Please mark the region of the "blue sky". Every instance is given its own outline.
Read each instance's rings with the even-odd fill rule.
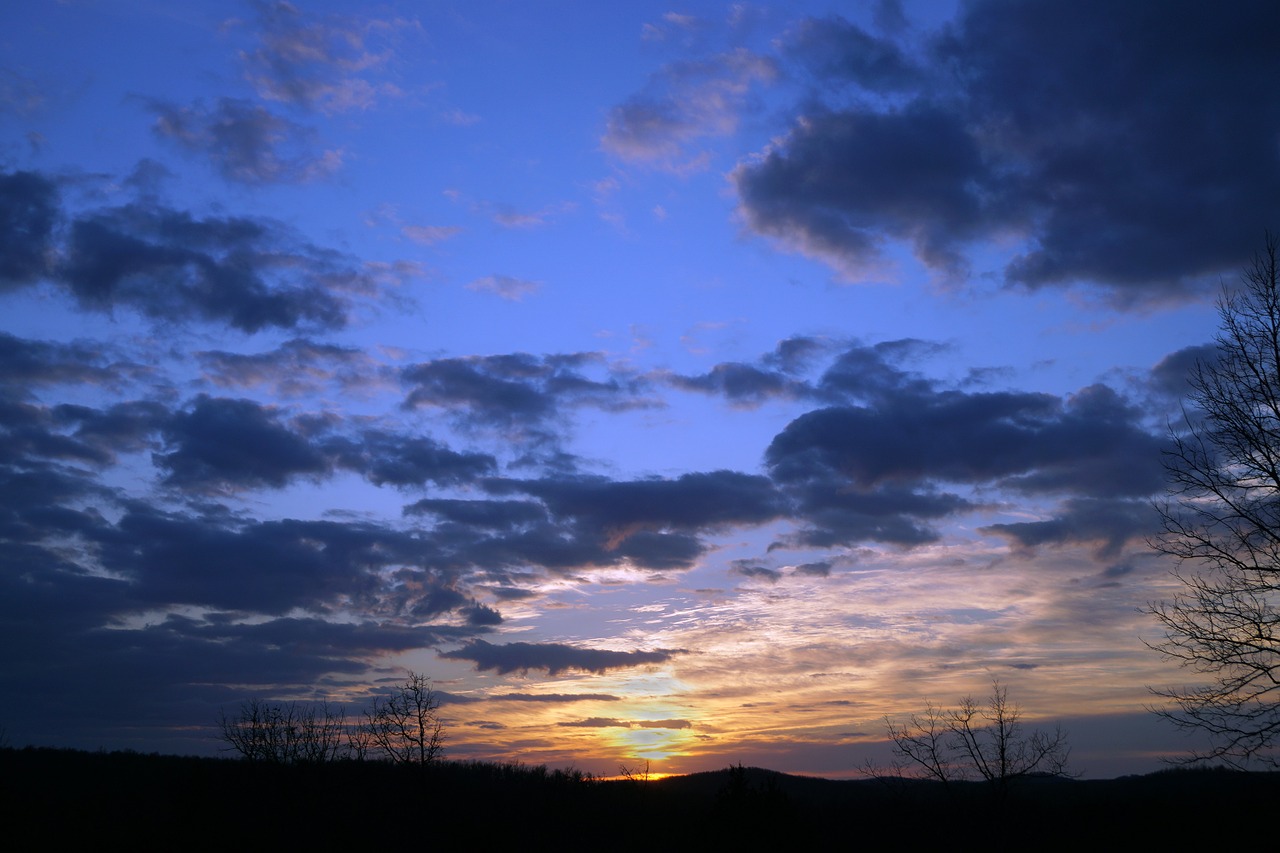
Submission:
[[[216,713],[249,697],[336,701],[354,710],[408,667],[430,673],[445,696],[451,755],[576,765],[601,773],[648,758],[664,773],[744,763],[847,776],[884,751],[884,722],[1005,682],[1029,719],[1069,723],[1078,769],[1092,776],[1149,770],[1186,744],[1148,711],[1150,686],[1186,680],[1142,643],[1156,631],[1141,607],[1170,593],[1169,566],[1149,552],[1167,423],[1179,416],[1187,367],[1210,353],[1219,288],[1232,285],[1276,217],[1279,117],[1263,87],[1277,69],[1269,4],[953,3],[654,4],[524,3],[11,3],[0,16],[0,349],[4,418],[0,723],[17,743],[213,752]]]

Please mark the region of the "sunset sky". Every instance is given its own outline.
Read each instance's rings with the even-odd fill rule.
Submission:
[[[843,777],[886,757],[884,722],[1005,683],[1030,722],[1067,727],[1076,770],[1093,777],[1154,770],[1188,741],[1148,711],[1154,687],[1192,679],[1143,645],[1160,635],[1142,607],[1172,591],[1168,563],[1150,553],[1168,424],[1180,419],[1187,367],[1212,353],[1217,296],[1280,223],[1280,4],[1092,0],[742,3],[434,2],[161,2],[157,0],[15,0],[0,10],[0,718],[9,743],[214,754],[217,713],[251,697],[338,702],[352,714],[412,668],[435,679],[453,758],[511,759],[608,773],[646,761],[663,774],[749,765]]]

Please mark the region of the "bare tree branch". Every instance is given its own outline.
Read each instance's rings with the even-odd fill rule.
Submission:
[[[406,681],[385,698],[375,699],[372,710],[366,712],[362,735],[368,738],[361,743],[379,748],[391,762],[404,764],[429,765],[443,754],[445,737],[443,723],[437,714],[440,702],[427,676],[409,670]]]
[[[916,767],[920,776],[947,784],[959,780],[984,780],[990,784],[998,799],[1003,800],[1013,780],[1033,775],[1070,776],[1067,767],[1070,751],[1065,733],[1059,727],[1052,732],[1037,731],[1023,737],[1020,709],[1008,700],[1007,689],[997,679],[984,707],[971,697],[964,697],[956,709],[941,710],[928,703],[923,715],[914,715],[903,725],[886,718],[888,735],[894,743],[893,752]]]
[[[1241,289],[1220,297],[1216,360],[1198,362],[1189,379],[1189,403],[1180,429],[1170,428],[1172,447],[1165,456],[1169,498],[1156,504],[1163,528],[1150,546],[1180,561],[1174,574],[1183,589],[1170,600],[1151,604],[1148,609],[1164,629],[1165,639],[1151,646],[1207,680],[1198,685],[1152,689],[1171,704],[1154,710],[1180,727],[1205,731],[1212,746],[1186,760],[1219,760],[1237,767],[1255,763],[1280,767],[1280,551],[1280,240],[1268,233],[1263,250],[1243,273]]]
[[[250,762],[289,764],[326,762],[336,760],[339,756],[346,727],[345,716],[340,709],[332,709],[326,702],[316,706],[299,707],[297,703],[272,704],[263,700],[251,699],[241,704],[239,714],[229,719],[223,711],[219,719],[220,738],[227,742],[229,748]]]

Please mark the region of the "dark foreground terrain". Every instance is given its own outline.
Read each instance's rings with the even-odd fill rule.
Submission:
[[[1002,799],[980,784],[949,786],[897,779],[836,781],[790,776],[752,768],[736,768],[657,781],[593,781],[579,774],[513,765],[441,762],[427,770],[353,761],[311,766],[269,766],[222,759],[26,748],[0,750],[0,803],[6,835],[28,849],[81,841],[98,847],[117,840],[132,850],[194,850],[281,846],[293,849],[489,849],[547,841],[609,849],[915,849],[940,845],[950,850],[1031,849],[1083,844],[1144,849],[1249,844],[1273,850],[1280,793],[1280,774],[1187,769],[1112,780],[1026,779]]]

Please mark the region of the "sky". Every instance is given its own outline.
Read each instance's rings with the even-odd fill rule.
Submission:
[[[1187,368],[1212,355],[1217,299],[1280,221],[1280,58],[1276,4],[1077,0],[830,3],[204,2],[16,0],[0,11],[0,717],[8,743],[217,754],[216,717],[249,698],[340,704],[351,716],[411,670],[428,674],[441,694],[450,757],[676,773],[744,764],[835,778],[887,759],[884,723],[1004,684],[1029,725],[1065,725],[1076,771],[1095,778],[1155,770],[1189,743],[1154,714],[1152,688],[1194,681],[1146,646],[1160,637],[1144,606],[1172,595],[1171,565],[1149,549],[1170,427],[1181,419]]]

